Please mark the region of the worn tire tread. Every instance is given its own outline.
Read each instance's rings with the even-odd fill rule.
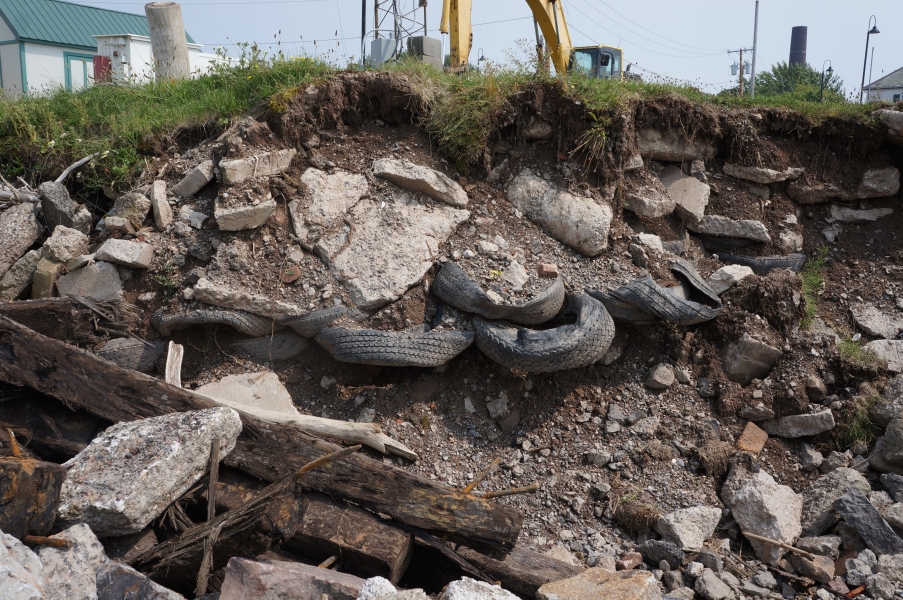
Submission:
[[[270,333],[274,330],[274,321],[271,319],[238,310],[211,308],[197,309],[172,312],[160,308],[152,317],[151,323],[160,334],[167,338],[173,331],[187,328],[196,325],[218,324],[231,326],[241,333],[254,337],[261,337]],[[280,329],[277,325],[275,329]]]
[[[344,306],[335,306],[300,315],[286,317],[280,320],[280,324],[284,325],[292,329],[298,334],[304,337],[316,337],[320,332],[328,327],[337,320],[347,316],[356,316],[359,312]]]
[[[443,365],[466,349],[473,342],[474,334],[470,332],[458,331],[433,331],[422,333],[391,332],[372,330],[358,330],[335,327],[325,329],[317,335],[316,341],[328,351],[337,361],[371,365],[404,367],[408,366],[421,367],[434,367]]]

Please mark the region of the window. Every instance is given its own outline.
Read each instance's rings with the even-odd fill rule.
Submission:
[[[65,80],[65,86],[68,91],[78,91],[89,86],[93,78],[93,56],[91,55],[66,52],[64,56]]]
[[[893,100],[891,100],[895,103],[900,101],[901,99],[901,94],[894,94],[893,96]]]
[[[596,49],[590,50],[575,50],[574,55],[573,67],[575,71],[587,74],[594,72]]]

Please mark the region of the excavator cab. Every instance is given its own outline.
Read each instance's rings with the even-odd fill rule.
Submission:
[[[576,47],[572,52],[569,67],[569,71],[581,73],[593,78],[604,79],[614,79],[621,80],[623,76],[622,66],[623,62],[623,53],[621,49],[614,47],[601,45],[597,46]]]

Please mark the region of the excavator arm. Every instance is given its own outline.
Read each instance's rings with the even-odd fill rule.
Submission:
[[[563,74],[567,73],[572,46],[561,0],[526,0],[550,50],[551,58],[557,72]],[[440,26],[440,32],[449,34],[450,52],[450,67],[459,68],[467,65],[472,43],[471,17],[473,0],[444,0],[442,20]]]

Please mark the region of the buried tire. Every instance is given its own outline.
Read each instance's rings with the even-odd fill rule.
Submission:
[[[207,325],[214,324],[227,325],[248,336],[259,337],[272,333],[274,329],[281,329],[280,325],[275,325],[273,320],[239,310],[210,308],[206,309],[187,310],[175,312],[169,312],[164,309],[158,310],[152,317],[151,322],[154,327],[162,336],[167,337],[175,330],[185,329],[195,325]]]
[[[490,322],[480,317],[474,317],[477,347],[491,359],[509,368],[532,373],[551,372],[588,366],[601,359],[610,346],[615,334],[614,322],[603,304],[596,299],[583,295],[567,295],[562,314],[576,319],[574,323],[543,331],[536,331],[514,325]]]
[[[306,337],[316,337],[320,332],[328,327],[334,322],[345,317],[356,317],[361,316],[359,312],[344,306],[336,306],[315,311],[301,315],[285,317],[278,322],[283,325],[289,327],[299,335]]]
[[[317,334],[316,341],[322,346],[338,361],[343,362],[384,366],[407,367],[434,367],[443,365],[459,354],[473,342],[474,334],[470,332],[458,331],[431,331],[423,333],[391,332],[371,330],[357,330],[342,328],[328,328]]]

